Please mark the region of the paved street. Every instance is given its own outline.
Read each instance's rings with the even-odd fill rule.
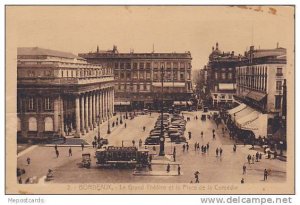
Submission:
[[[22,177],[35,176],[40,177],[44,176],[49,168],[54,170],[55,179],[49,183],[77,183],[116,182],[135,182],[174,183],[188,183],[195,180],[194,175],[195,171],[200,171],[200,183],[220,182],[221,183],[240,183],[242,176],[245,180],[245,183],[258,183],[280,182],[285,181],[286,175],[286,162],[270,159],[263,159],[259,162],[249,165],[246,158],[248,154],[254,155],[257,151],[249,150],[250,146],[238,145],[236,152],[233,152],[233,141],[226,135],[222,135],[221,126],[218,130],[212,120],[202,121],[193,119],[197,114],[198,118],[201,114],[199,110],[198,112],[184,112],[184,117],[190,117],[192,120],[187,123],[186,136],[188,131],[192,131],[192,139],[187,141],[190,145],[188,151],[183,152],[182,144],[176,144],[166,143],[166,154],[171,154],[175,145],[177,155],[176,162],[180,163],[182,175],[178,176],[134,176],[131,169],[110,169],[100,168],[96,166],[96,159],[92,157],[92,166],[90,169],[80,168],[78,164],[81,162],[81,156],[82,152],[80,147],[72,147],[73,156],[69,158],[68,153],[69,146],[59,147],[60,155],[57,159],[53,147],[37,147],[18,157],[18,167],[26,169],[26,175]],[[125,146],[132,146],[131,140],[135,139],[137,145],[139,139],[145,140],[149,132],[153,127],[159,113],[152,113],[152,116],[146,115],[141,115],[132,120],[125,120],[123,124],[112,129],[112,133],[106,137],[111,145],[121,146],[123,140]],[[208,153],[204,154],[199,151],[194,151],[194,143],[199,141],[200,145],[205,145],[209,142],[210,147]],[[152,170],[161,173],[166,170],[166,165],[153,165]],[[263,182],[263,169],[271,169],[271,174],[268,179],[268,182]],[[216,157],[215,151],[217,147],[222,147],[223,151],[222,157]],[[247,171],[246,175],[242,175],[242,167],[245,163],[247,167]],[[101,125],[101,132],[106,134],[107,124]],[[94,149],[90,147],[84,149],[94,156]],[[177,165],[171,165],[171,173],[177,172]],[[216,139],[212,140],[212,129],[216,129]],[[31,157],[31,164],[27,167],[26,162],[27,157]],[[204,137],[199,136],[202,130],[204,133]],[[146,130],[144,133],[142,127],[146,125]],[[127,128],[123,127],[126,122]]]

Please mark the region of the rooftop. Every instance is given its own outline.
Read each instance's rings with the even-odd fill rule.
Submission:
[[[17,55],[20,56],[48,56],[65,58],[74,59],[79,59],[84,60],[84,59],[78,56],[68,52],[59,51],[55,50],[48,49],[37,47],[18,47],[17,50]]]

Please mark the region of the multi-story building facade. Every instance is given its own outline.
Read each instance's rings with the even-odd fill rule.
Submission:
[[[164,75],[163,79],[164,83],[164,104],[171,104],[175,101],[188,101],[192,95],[191,62],[192,58],[190,52],[182,53],[133,53],[119,53],[115,45],[112,50],[104,51],[100,51],[98,47],[96,52],[78,54],[90,63],[103,64],[114,68],[115,86],[115,106],[127,105],[134,109],[151,108],[155,108],[160,105],[161,95],[161,85],[162,67]]]
[[[240,56],[235,56],[233,51],[225,53],[220,50],[217,42],[216,44],[216,48],[212,47],[212,52],[209,56],[209,61],[207,65],[207,72],[208,70],[207,79],[207,85],[209,89],[213,107],[231,107],[234,100],[233,97],[236,91],[235,69],[240,59]]]
[[[106,120],[111,117],[114,111],[113,102],[114,97],[113,70],[104,66],[91,64],[87,63],[85,59],[69,53],[35,47],[22,47],[18,48],[17,65],[17,125],[18,137],[23,139],[42,140],[57,136],[73,135],[79,137],[97,128],[101,122]]]
[[[249,51],[245,53],[246,58],[240,64],[236,69],[237,91],[235,98],[243,103],[239,107],[235,108],[234,117],[236,122],[240,128],[253,131],[256,138],[261,137],[273,136],[281,128],[285,128],[286,110],[286,67],[287,61],[285,48],[265,49],[254,49],[254,46],[251,46]]]

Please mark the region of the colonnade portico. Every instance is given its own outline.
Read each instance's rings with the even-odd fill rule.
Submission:
[[[111,117],[114,110],[113,107],[113,99],[112,99],[114,91],[112,87],[98,90],[80,93],[75,96],[75,116],[76,128],[75,137],[80,137],[88,133],[96,128],[101,123],[107,120]]]

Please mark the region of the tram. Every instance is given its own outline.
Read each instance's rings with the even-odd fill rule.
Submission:
[[[104,147],[100,149],[97,149],[96,153],[95,154],[97,159],[96,163],[100,166],[111,167],[123,167],[128,168],[143,167],[147,167],[149,164],[149,150],[145,149],[139,149],[135,147],[120,147],[110,146],[108,147]]]

